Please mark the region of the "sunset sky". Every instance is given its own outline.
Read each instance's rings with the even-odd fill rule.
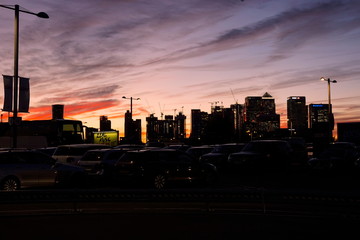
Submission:
[[[307,103],[328,103],[327,84],[319,80],[322,75],[338,82],[330,86],[335,122],[360,122],[360,1],[348,0],[187,0],[98,0],[56,1],[46,0],[32,1],[24,0],[8,1],[2,5],[15,5],[32,12],[46,12],[51,18],[43,19],[20,12],[20,49],[19,72],[20,77],[29,77],[31,90],[30,113],[22,114],[23,119],[51,119],[51,104],[65,104],[65,118],[82,120],[86,126],[99,128],[99,117],[105,114],[112,123],[112,128],[119,130],[122,137],[124,130],[124,114],[130,107],[130,101],[121,96],[142,98],[133,102],[134,119],[142,119],[143,132],[146,125],[145,118],[153,113],[160,118],[162,113],[169,116],[182,110],[187,117],[187,129],[190,133],[191,108],[209,112],[213,103],[227,107],[236,102],[243,104],[246,96],[261,96],[267,91],[275,98],[276,112],[281,115],[282,127],[286,121],[286,101],[288,96],[305,96]],[[14,11],[0,7],[0,74],[13,75]],[[0,105],[3,105],[3,84],[0,84]],[[8,112],[2,112],[4,121]]]

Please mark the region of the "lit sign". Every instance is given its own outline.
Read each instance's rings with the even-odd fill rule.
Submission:
[[[322,104],[315,104],[311,106],[315,107],[324,107],[324,105]]]
[[[118,144],[119,135],[118,131],[103,131],[99,132],[94,132],[94,143],[97,144],[103,144],[111,146],[117,146]]]

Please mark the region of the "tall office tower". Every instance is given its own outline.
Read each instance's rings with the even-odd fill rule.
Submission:
[[[131,112],[128,109],[127,112],[125,114],[125,133],[124,140],[128,143],[140,143],[141,141],[141,137],[142,133],[141,128],[141,120],[139,119],[134,120],[133,121]]]
[[[275,107],[275,100],[267,91],[262,97],[262,114],[275,114],[276,110]]]
[[[147,125],[146,126],[146,138],[147,142],[157,142],[159,139],[159,123],[158,118],[153,115],[155,114],[150,114],[150,116],[146,118]]]
[[[294,135],[302,135],[308,128],[308,113],[306,103],[306,98],[303,96],[291,96],[287,98],[287,121],[288,129],[292,129],[291,130]]]
[[[243,110],[244,106],[241,104],[235,103],[237,104],[234,104],[230,105],[231,110],[232,109],[234,117],[234,123],[235,135],[236,137],[240,137],[244,122],[243,114]]]
[[[244,117],[246,122],[257,122],[260,115],[267,115],[276,114],[275,109],[275,101],[273,97],[268,93],[267,92],[262,96],[250,96],[245,98],[244,112],[245,116]]]
[[[244,118],[245,122],[256,122],[257,120],[257,118],[260,114],[261,113],[262,97],[258,96],[249,96],[245,98],[244,111]]]
[[[133,122],[133,135],[131,139],[131,143],[137,143],[135,144],[142,143],[142,134],[141,119],[135,119]]]
[[[173,116],[171,115],[165,115],[165,118],[162,122],[162,135],[163,139],[167,141],[175,139],[174,138],[174,123]]]
[[[111,129],[111,121],[107,119],[109,118],[106,116],[100,116],[100,131],[110,131]]]
[[[244,117],[246,129],[247,133],[252,137],[261,137],[277,130],[280,128],[280,115],[276,113],[275,104],[275,100],[270,94],[266,92],[263,96],[251,96],[245,98],[244,113]]]
[[[314,149],[313,151],[315,155],[325,149],[327,143],[332,141],[332,132],[334,125],[333,116],[329,114],[329,104],[309,104],[309,126],[313,136],[312,140]]]
[[[309,114],[310,128],[314,129],[315,128],[322,128],[326,129],[330,126],[327,124],[331,123],[331,119],[329,122],[329,109],[328,104],[310,104],[309,107]]]
[[[184,140],[182,139],[186,138],[186,116],[181,112],[180,111],[176,117],[175,115],[174,126],[174,131],[175,131],[174,135],[175,139],[180,140]]]
[[[209,116],[209,120],[207,128],[206,127],[207,133],[207,137],[210,141],[211,142],[216,143],[220,143],[233,142],[235,137],[235,118],[234,114],[233,109],[229,108],[223,108],[223,107],[218,111],[214,112]]]
[[[201,140],[205,133],[205,129],[207,125],[209,116],[209,114],[205,112],[203,112],[199,109],[192,109],[191,112],[191,131],[190,138],[194,139],[195,140]]]
[[[125,116],[124,121],[125,119],[124,126],[124,136],[126,140],[130,139],[133,133],[133,124],[132,115],[130,111],[128,109],[125,114]]]

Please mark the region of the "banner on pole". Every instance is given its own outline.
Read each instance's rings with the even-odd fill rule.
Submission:
[[[13,76],[3,75],[4,87],[4,104],[2,110],[3,111],[12,112],[13,91]]]
[[[29,112],[30,93],[29,78],[25,78],[21,77],[18,79],[20,80],[19,85],[19,107],[18,112]]]

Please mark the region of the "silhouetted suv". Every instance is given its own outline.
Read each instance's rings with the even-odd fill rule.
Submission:
[[[360,152],[358,147],[354,143],[348,142],[333,142],[328,144],[323,151],[319,153],[317,157],[310,158],[308,163],[312,170],[320,170],[345,171],[347,172],[355,170],[358,165],[360,157]]]
[[[112,171],[114,169],[114,165],[124,153],[128,151],[134,149],[119,148],[115,148],[111,149],[105,148],[107,149],[98,149],[88,150],[81,158],[76,165],[82,167],[88,175],[90,180],[94,180],[98,183],[105,181],[111,181]]]
[[[85,179],[85,174],[82,168],[56,162],[56,160],[45,154],[37,151],[21,150],[9,150],[7,151],[0,151],[0,186],[1,190],[12,191],[22,188],[29,187],[54,186],[57,184],[68,184],[73,185],[81,183],[81,181]]]
[[[187,149],[186,152],[187,153],[200,160],[201,156],[205,154],[209,153],[214,150],[214,146],[210,145],[204,145],[200,146],[194,146]]]
[[[229,154],[241,151],[245,145],[245,143],[228,143],[226,144],[221,144],[216,146],[215,145],[213,150],[209,153],[205,154],[200,157],[200,161],[203,162],[214,164],[219,170],[225,168],[227,164],[227,161]]]
[[[173,149],[153,149],[149,150],[128,151],[119,159],[115,165],[114,175],[115,179],[122,181],[130,180],[131,182],[140,183],[144,183],[149,186],[161,189],[165,187],[169,184],[180,183],[188,183],[213,184],[217,177],[217,171],[214,165],[206,163],[201,163],[196,159],[184,152]]]
[[[238,171],[242,170],[243,173],[256,172],[261,172],[261,173],[288,169],[292,167],[293,161],[293,151],[290,145],[287,141],[279,140],[255,140],[250,142],[245,145],[241,152],[233,153],[229,155],[228,160],[229,165],[230,169]]]

